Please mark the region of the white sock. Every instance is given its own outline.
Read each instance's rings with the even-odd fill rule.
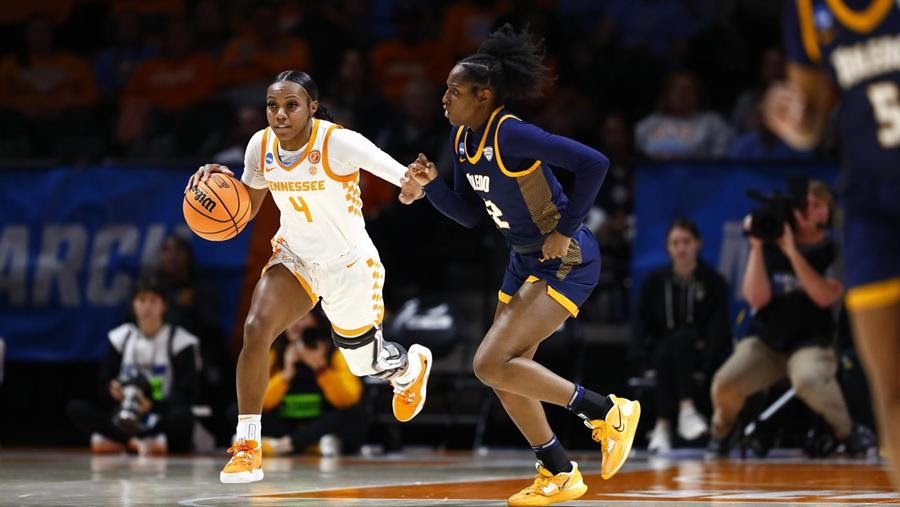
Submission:
[[[422,366],[418,356],[413,356],[408,354],[407,361],[407,368],[405,372],[392,379],[394,383],[402,386],[406,386],[410,384],[419,376]]]
[[[256,441],[258,446],[261,441],[261,414],[248,414],[246,415],[239,415],[236,433],[238,439],[251,440]]]

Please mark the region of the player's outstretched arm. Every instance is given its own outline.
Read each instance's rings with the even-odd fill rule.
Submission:
[[[438,171],[434,163],[428,160],[426,156],[420,153],[416,161],[409,165],[406,175],[424,188],[425,194],[434,207],[450,218],[467,228],[474,228],[478,223],[483,215],[483,206],[480,199],[476,196],[460,171],[454,171],[454,189],[449,188],[438,175]]]

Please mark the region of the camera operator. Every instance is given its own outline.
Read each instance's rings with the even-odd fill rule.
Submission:
[[[308,452],[318,446],[318,452],[325,456],[356,452],[363,443],[367,429],[362,401],[363,381],[351,373],[342,355],[333,345],[330,326],[323,312],[317,308],[291,325],[274,342],[270,358],[270,379],[263,400],[263,428],[262,449],[264,454],[279,455]]]
[[[100,406],[83,400],[72,400],[67,407],[68,416],[79,429],[91,434],[91,447],[94,452],[120,452],[126,449],[141,454],[165,454],[169,449],[182,452],[190,450],[193,422],[190,407],[194,399],[198,372],[197,355],[198,339],[182,328],[168,323],[163,318],[166,307],[163,288],[155,277],[145,277],[138,281],[132,300],[132,309],[136,323],[126,323],[108,332],[110,346],[101,366],[100,377]]]
[[[770,386],[787,375],[798,398],[823,417],[833,431],[837,440],[844,443],[848,454],[862,454],[875,443],[870,430],[852,422],[843,395],[836,379],[837,363],[834,347],[835,323],[831,307],[842,295],[843,284],[827,274],[836,260],[836,247],[828,232],[833,206],[833,195],[824,183],[816,180],[807,183],[805,204],[784,207],[778,226],[782,233],[767,237],[752,222],[767,214],[757,212],[745,219],[750,249],[741,292],[753,310],[747,336],[737,344],[733,353],[715,374],[711,391],[714,411],[710,452],[720,455],[727,453],[727,438],[747,397]]]

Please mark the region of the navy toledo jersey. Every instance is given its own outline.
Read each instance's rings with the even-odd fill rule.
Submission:
[[[900,192],[900,9],[896,0],[786,0],[784,35],[787,56],[796,63],[821,67],[829,73],[840,92],[838,123],[847,171],[843,205],[846,219],[843,237],[845,260],[845,282],[853,289],[848,294],[848,305],[859,307],[858,302],[883,303],[890,294],[900,295]]]
[[[506,122],[520,122],[518,118],[498,107],[491,115],[480,138],[464,127],[458,127],[453,131],[455,170],[462,171],[474,191],[483,201],[488,214],[511,247],[510,259],[499,294],[499,299],[507,304],[523,283],[545,280],[548,285],[548,293],[574,316],[578,314],[578,308],[586,299],[598,281],[600,269],[600,255],[596,240],[588,229],[582,225],[574,232],[568,252],[562,259],[541,261],[543,240],[550,233],[556,229],[568,201],[551,169],[541,161],[516,158],[514,153],[503,152],[500,143],[500,128]]]

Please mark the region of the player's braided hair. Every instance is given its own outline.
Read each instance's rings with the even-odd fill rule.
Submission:
[[[547,75],[547,67],[543,65],[544,51],[543,40],[534,40],[527,28],[519,33],[508,23],[492,33],[481,45],[476,53],[462,59],[458,64],[463,70],[466,77],[473,82],[476,88],[490,88],[495,94],[495,104],[503,104],[510,100],[519,100],[539,97],[545,85],[551,78]]]
[[[278,74],[275,80],[277,82],[291,81],[297,83],[305,89],[311,100],[319,101],[319,90],[317,85],[307,73],[295,70],[285,70]],[[335,121],[325,106],[320,103],[314,116],[320,119],[324,119],[330,121]]]

